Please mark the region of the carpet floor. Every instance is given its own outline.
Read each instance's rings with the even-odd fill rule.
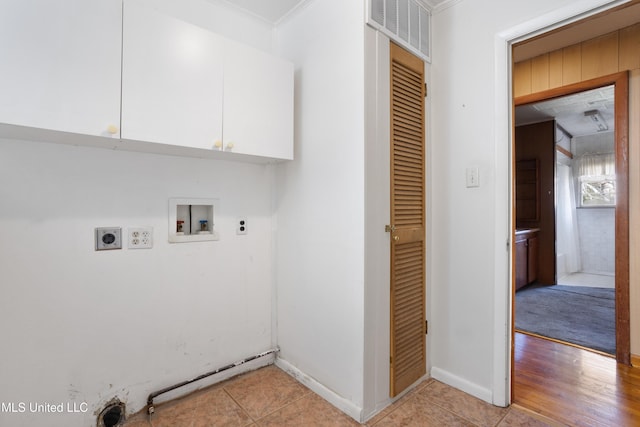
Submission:
[[[516,292],[515,321],[516,330],[533,333],[604,352],[610,354],[615,354],[615,289],[557,285],[549,286],[533,284]]]

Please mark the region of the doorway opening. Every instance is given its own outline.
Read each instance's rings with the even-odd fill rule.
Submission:
[[[610,85],[515,107],[516,205],[516,265],[515,330],[582,347],[611,356],[616,355],[615,286],[615,217],[616,195],[615,152],[615,114],[614,86]]]
[[[633,50],[627,48],[626,40],[631,34],[635,37],[640,27],[637,23],[640,15],[640,1],[635,0],[621,5],[609,4],[595,14],[561,27],[552,28],[555,22],[549,21],[549,31],[542,34],[543,28],[537,27],[530,34],[539,33],[525,39],[509,38],[512,55],[511,69],[513,73],[511,107],[539,102],[614,84],[615,110],[615,128],[616,196],[615,213],[615,271],[616,345],[615,358],[617,371],[606,373],[618,378],[623,365],[630,365],[629,246],[629,169],[628,152],[629,120],[629,76],[637,76],[639,64],[633,61],[636,55]],[[525,363],[538,361],[535,354],[526,345],[516,349],[525,337],[555,345],[552,341],[515,333],[513,322],[511,328],[511,362],[510,389],[511,401],[516,403],[516,385],[520,392],[529,393],[527,389],[522,389],[522,380],[528,379],[527,374],[517,375],[515,366],[516,354],[520,368]],[[545,374],[530,383],[539,396],[549,396],[555,391],[544,376],[554,374],[544,369]],[[511,237],[515,243],[515,184],[513,180],[515,168],[513,138],[510,150],[512,161],[510,170],[513,206],[511,210],[513,228]],[[565,404],[582,403],[575,392],[557,397]],[[574,364],[565,367],[570,375],[580,375],[578,365]],[[515,318],[514,309],[515,288],[511,286],[511,316]],[[512,273],[515,272],[515,252],[512,245]],[[612,359],[579,349],[575,350],[605,359]],[[530,402],[525,406],[536,410],[542,407]],[[554,245],[553,261],[557,262]],[[631,201],[636,204],[634,191]],[[564,348],[572,348],[565,345],[558,345]]]
[[[629,143],[628,139],[629,133],[629,72],[622,72],[514,99],[514,107],[540,102],[604,87],[612,85],[614,93],[614,148],[615,170],[615,262],[615,359],[619,366],[630,365],[631,356],[630,351],[629,250]],[[515,356],[516,332],[512,324],[512,351],[511,402],[524,404],[535,410],[537,403],[525,403],[522,399],[522,379],[526,377],[526,373],[520,374],[515,365]],[[519,366],[526,366],[535,359],[535,355],[521,349],[519,353]],[[545,389],[545,379],[544,374],[535,387],[535,392],[541,395],[552,391]],[[515,287],[512,287],[512,319],[517,317],[517,308]],[[574,404],[571,394],[564,397],[568,404]],[[557,262],[554,244],[552,262]],[[556,280],[556,270],[554,266],[552,279]],[[518,339],[522,342],[522,336],[518,333]],[[609,373],[617,376],[617,370]],[[572,375],[580,375],[577,371]],[[554,146],[556,142],[555,136],[553,142]],[[553,227],[555,228],[555,215]]]
[[[521,97],[514,99],[514,107],[552,100],[588,91],[600,89],[609,86],[613,87],[615,112],[613,117],[614,137],[615,191],[614,215],[615,229],[614,234],[615,268],[615,326],[616,334],[615,357],[618,362],[629,365],[630,360],[629,297],[629,231],[628,190],[628,72],[622,72],[611,75]],[[539,274],[539,278],[548,284],[556,284],[556,237],[555,210],[556,206],[555,185],[541,182],[543,178],[555,180],[555,173],[550,174],[541,170],[539,199],[540,219],[546,209],[546,215],[552,219],[540,224],[548,230],[547,238],[539,242],[541,252],[544,251],[548,258],[538,257],[541,266],[538,271],[542,273],[548,265],[552,265],[551,273]],[[553,158],[555,159],[555,130],[551,127],[553,138],[551,148]],[[546,166],[552,170],[555,168],[555,161]],[[515,289],[511,301],[515,301]],[[555,119],[551,123],[555,125]]]

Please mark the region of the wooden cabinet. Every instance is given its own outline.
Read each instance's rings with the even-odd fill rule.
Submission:
[[[120,116],[120,86],[122,5],[120,0],[67,0],[59,2],[47,0],[4,0],[0,7],[0,122],[12,125],[98,136],[119,136]]]
[[[517,126],[515,130],[515,158],[516,162],[515,179],[516,229],[538,229],[537,238],[538,251],[537,276],[540,282],[546,284],[556,284],[556,239],[555,182],[556,148],[555,139],[556,124],[554,119],[542,122],[528,125]]]
[[[536,228],[529,230],[516,231],[515,248],[515,284],[516,290],[533,282],[537,279],[538,265],[538,237]]]
[[[223,81],[222,50],[220,38],[205,30],[156,11],[135,1],[126,1],[124,5],[122,89],[122,139],[142,141],[209,150],[214,149],[215,141],[222,141],[222,123]]]
[[[527,238],[520,238],[517,235],[515,243],[515,286],[517,290],[524,286],[528,283],[528,269]]]
[[[538,240],[537,233],[530,233],[527,239],[527,284],[534,282],[537,278],[538,268]]]
[[[528,159],[516,161],[516,221],[538,221],[540,218],[540,196],[539,173],[539,165],[537,159]]]

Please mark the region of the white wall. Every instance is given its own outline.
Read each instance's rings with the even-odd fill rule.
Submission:
[[[542,0],[535,2],[516,2],[505,0],[494,0],[490,2],[451,1],[436,10],[433,16],[432,106],[431,157],[430,161],[432,198],[430,209],[431,255],[430,342],[432,370],[434,376],[486,400],[503,405],[508,399],[508,390],[504,384],[508,377],[507,312],[509,289],[509,188],[509,86],[505,34],[524,35],[523,25],[532,32],[607,2],[599,1]],[[465,188],[465,167],[480,166],[480,188]]]
[[[265,51],[272,51],[274,47],[274,29],[272,25],[258,18],[243,12],[231,6],[223,0],[133,0],[147,5],[177,18],[217,33],[221,35]],[[126,14],[126,2],[132,0],[124,0]]]
[[[16,426],[51,425],[95,425],[95,411],[115,395],[126,403],[130,412],[144,407],[148,393],[271,348],[271,167],[209,160],[201,160],[0,139],[0,219],[3,234],[0,246],[2,293],[0,301],[0,323],[6,326],[0,370],[0,402],[88,402],[90,411],[85,415],[17,414],[0,413],[0,424]],[[168,244],[168,199],[174,196],[216,198],[220,201],[214,224],[221,236],[218,242]],[[155,244],[151,250],[94,251],[94,226],[153,226]],[[246,215],[250,232],[245,236],[235,235],[235,217]]]
[[[384,224],[390,224],[390,148],[389,144],[390,126],[389,106],[390,102],[390,62],[389,38],[369,27],[365,27],[366,55],[365,89],[366,99],[365,202],[365,330],[364,399],[363,418],[367,419],[387,406],[390,402],[389,392],[390,322],[390,235],[384,231]]]
[[[279,27],[277,36],[282,55],[295,63],[295,161],[278,166],[276,269],[278,340],[281,350],[280,357],[287,367],[304,373],[312,387],[331,389],[324,396],[351,415],[359,419],[363,398],[364,212],[364,3],[338,0],[316,0],[310,2],[293,17]]]
[[[577,219],[580,243],[580,253],[583,272],[589,273],[615,275],[615,208],[577,208]],[[572,145],[576,158],[589,153],[614,153],[614,132],[607,132],[576,137],[572,139]],[[580,204],[580,183],[575,178],[576,192],[578,199],[575,203]],[[576,167],[574,163],[574,174],[577,174]]]
[[[0,278],[2,293],[0,300],[0,323],[5,326],[0,367],[0,403],[88,403],[87,414],[37,414],[0,412],[0,425],[23,426],[95,426],[97,412],[114,396],[126,403],[128,414],[144,407],[148,393],[271,348],[275,341],[272,328],[273,244],[272,234],[273,166],[174,157],[35,142],[0,140]],[[179,11],[184,19],[222,26],[222,33],[266,50],[272,48],[272,26],[240,15],[222,6],[196,0],[180,1],[164,0],[157,7]],[[172,197],[219,198],[215,222],[221,241],[180,244],[168,244],[168,199]],[[94,228],[101,226],[153,226],[155,243],[151,250],[94,251]],[[249,235],[235,235],[235,219],[241,215],[248,219]]]
[[[577,210],[577,219],[580,242],[580,253],[582,265],[582,272],[589,273],[611,275],[615,275],[615,208],[582,208]]]

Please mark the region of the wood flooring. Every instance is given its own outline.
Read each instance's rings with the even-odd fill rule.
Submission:
[[[640,369],[616,363],[615,359],[588,351],[516,332],[515,336],[514,367],[514,404],[548,417],[570,426],[640,426]]]

